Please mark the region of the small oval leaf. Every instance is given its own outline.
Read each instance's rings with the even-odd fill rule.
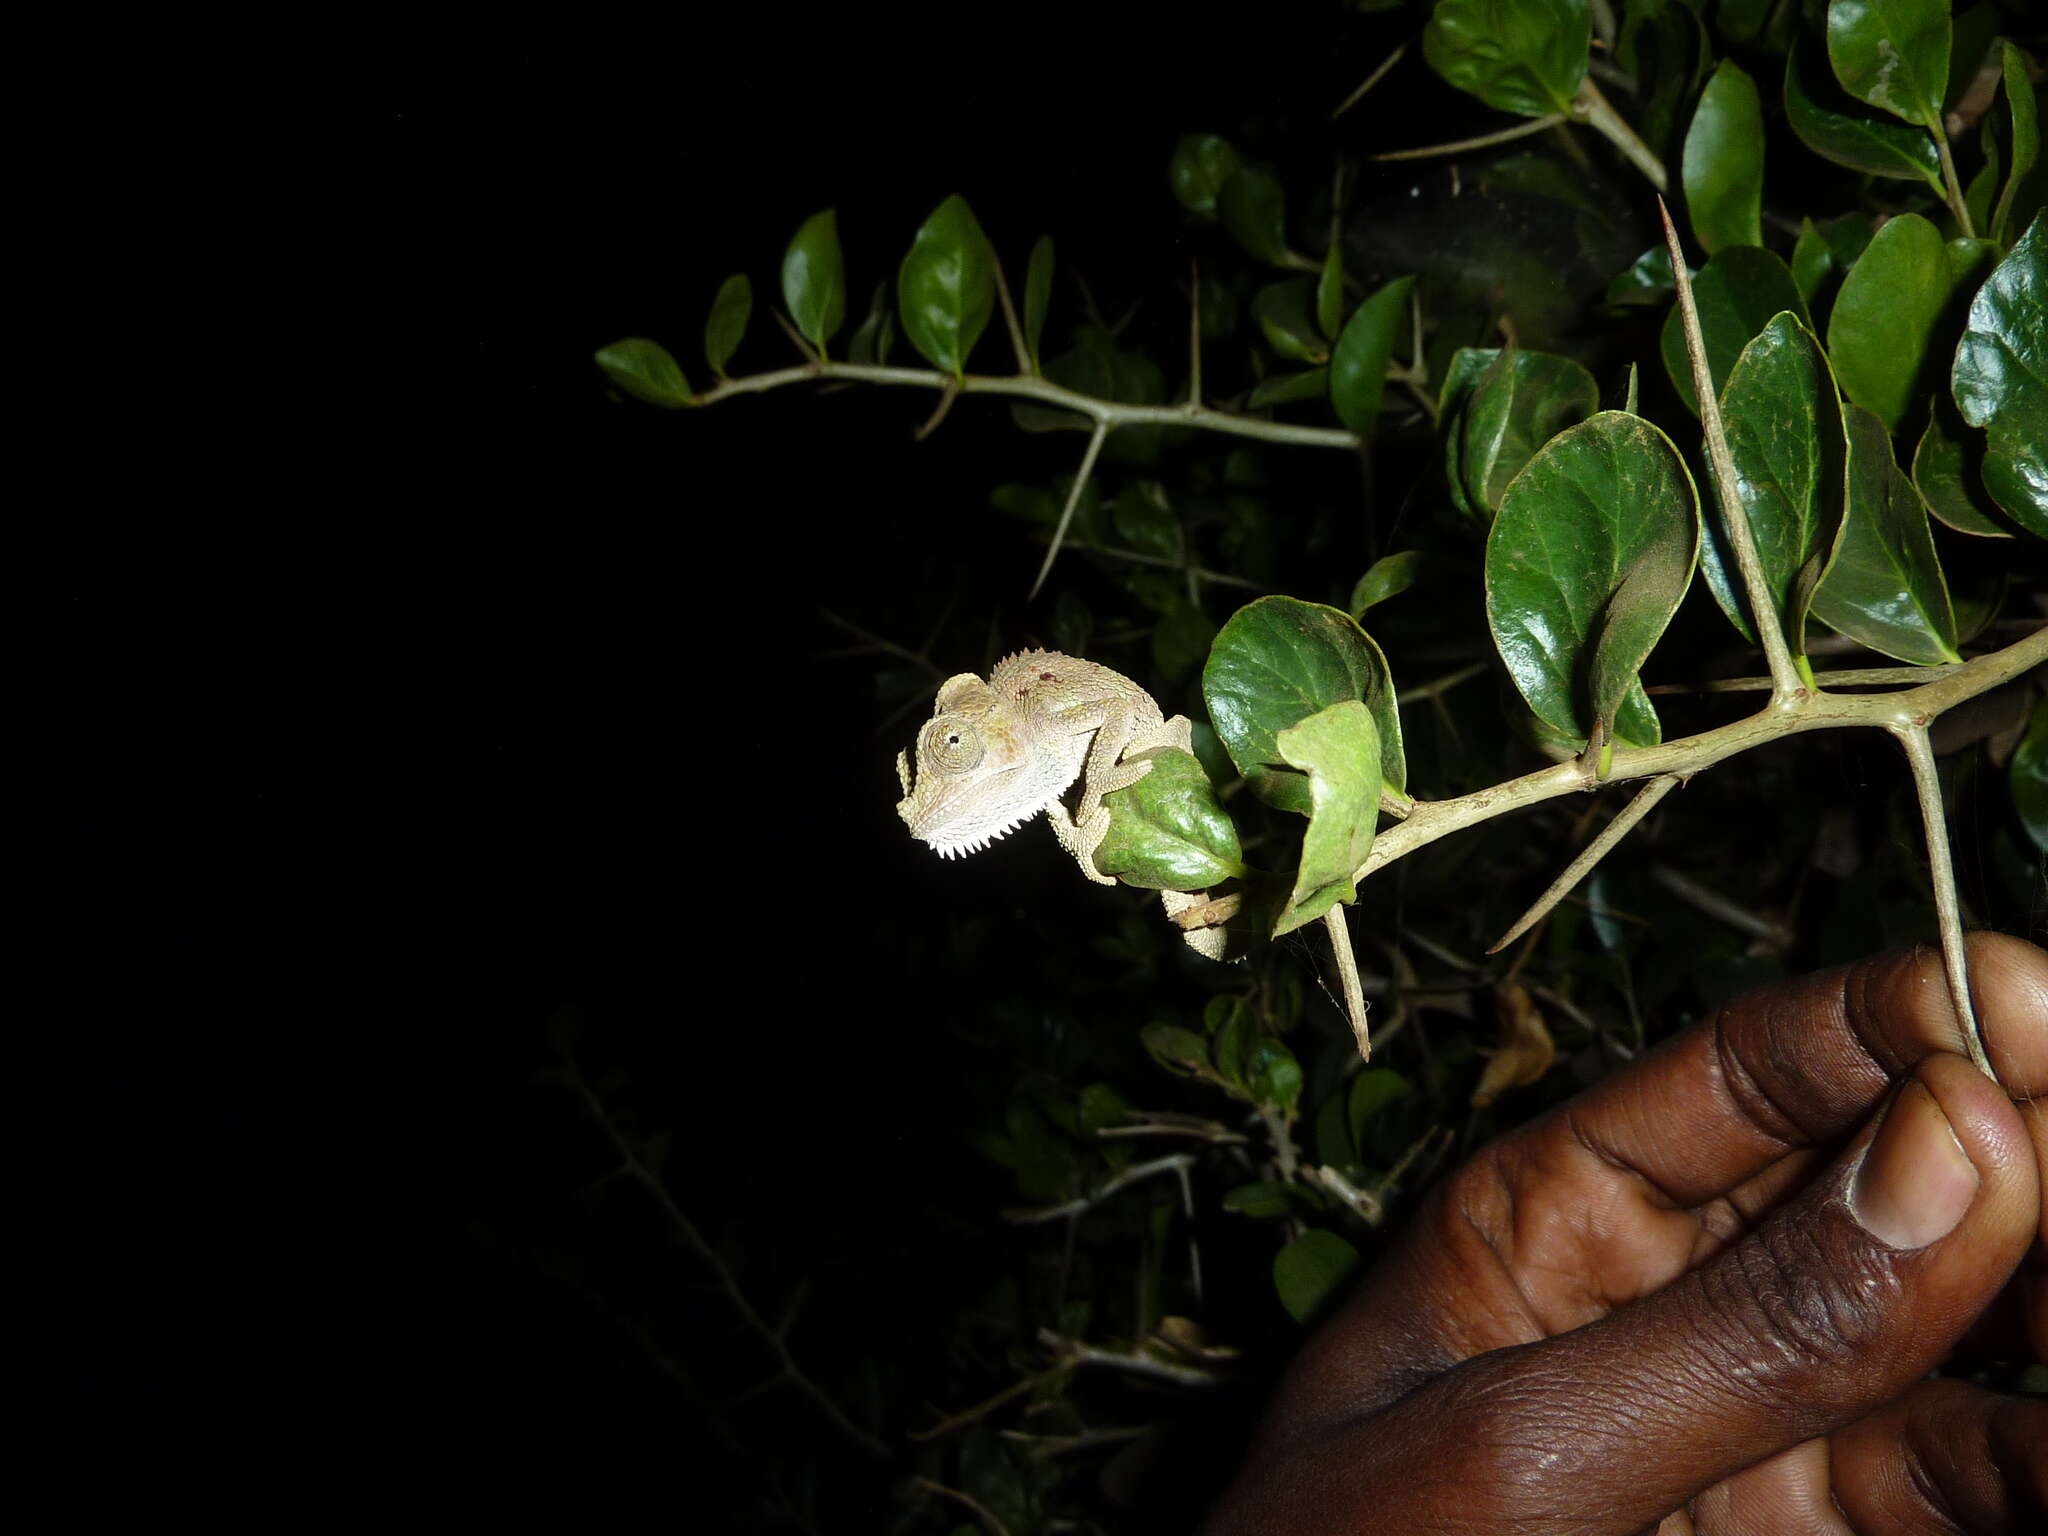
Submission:
[[[1110,816],[1109,830],[1094,854],[1097,869],[1140,888],[1196,892],[1245,873],[1236,829],[1198,760],[1188,753],[1170,748],[1153,757],[1151,770],[1137,783],[1103,797]]]
[[[1169,179],[1176,200],[1188,211],[1204,218],[1216,216],[1219,190],[1240,169],[1240,160],[1233,146],[1226,140],[1211,134],[1188,134],[1179,139],[1169,165]]]
[[[1912,401],[1934,385],[1932,343],[1954,287],[1954,275],[1939,230],[1919,215],[1905,213],[1886,222],[1843,281],[1831,312],[1826,341],[1843,396],[1876,414],[1889,430],[1897,431]]]
[[[1965,420],[1988,431],[1982,474],[1986,489],[2005,512],[2034,536],[2048,538],[2048,215],[2037,215],[2027,232],[1979,290],[1970,307],[1967,328],[1955,356],[1952,377],[1954,397]]]
[[[1754,80],[1732,60],[1722,60],[1702,93],[1683,146],[1682,177],[1689,217],[1696,237],[1709,254],[1730,245],[1763,245],[1761,222],[1764,129],[1759,95]]]
[[[843,259],[836,227],[836,210],[826,209],[808,218],[788,245],[782,265],[782,284],[785,303],[799,332],[823,353],[826,344],[844,320],[846,295]]]
[[[1780,311],[1790,311],[1810,327],[1810,318],[1789,266],[1773,252],[1755,246],[1730,246],[1715,254],[1692,282],[1711,377],[1719,391],[1743,349]],[[1698,409],[1678,306],[1674,303],[1665,320],[1660,345],[1669,376],[1688,409],[1697,414]]]
[[[1361,1264],[1357,1249],[1333,1232],[1314,1228],[1284,1247],[1273,1260],[1273,1281],[1281,1303],[1296,1322],[1306,1324],[1328,1301],[1332,1300]]]
[[[1938,124],[1949,71],[1951,36],[1948,0],[1830,0],[1827,16],[1827,50],[1837,78],[1850,95],[1922,128]]]
[[[1570,110],[1588,65],[1590,45],[1590,10],[1587,0],[1438,0],[1423,33],[1423,52],[1430,67],[1451,85],[1501,110],[1532,118]]]
[[[595,360],[612,383],[625,393],[646,403],[665,408],[677,408],[689,405],[693,398],[689,383],[671,354],[659,344],[646,338],[625,338],[597,351]]]
[[[1329,375],[1331,401],[1342,424],[1362,437],[1369,437],[1374,429],[1383,399],[1386,373],[1396,342],[1403,333],[1413,275],[1393,279],[1368,298],[1347,321],[1331,355]]]
[[[1820,66],[1816,50],[1802,43],[1788,51],[1783,92],[1787,123],[1808,149],[1828,160],[1868,174],[1897,179],[1919,180],[1937,189],[1942,185],[1938,154],[1932,139],[1923,131],[1847,109],[1855,105]]]
[[[947,198],[922,226],[898,273],[898,305],[904,330],[916,350],[940,370],[959,376],[991,317],[994,300],[994,262],[987,238],[966,201],[956,194]]]
[[[1311,808],[1294,885],[1272,931],[1276,938],[1322,916],[1334,903],[1356,901],[1355,872],[1364,861],[1377,827],[1381,779],[1378,737],[1371,714],[1360,700],[1343,700],[1276,734],[1276,747],[1284,762],[1308,774]]]
[[[751,314],[752,298],[750,281],[745,273],[730,275],[720,287],[707,320],[705,335],[705,348],[708,363],[714,375],[722,379],[726,376],[726,367],[743,337]]]

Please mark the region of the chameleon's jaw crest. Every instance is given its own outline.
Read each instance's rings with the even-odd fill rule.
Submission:
[[[1011,832],[1043,812],[1048,806],[1036,806],[994,827],[969,834],[948,837],[941,835],[928,836],[925,840],[944,858],[950,859],[985,850],[990,844],[1005,837]]]

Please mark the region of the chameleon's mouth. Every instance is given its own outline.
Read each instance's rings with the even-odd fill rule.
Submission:
[[[993,842],[1001,839],[1040,813],[1044,809],[1041,805],[1001,825],[968,837],[948,838],[943,835],[933,835],[925,838],[928,844],[944,858],[952,859],[985,849]]]
[[[903,807],[913,835],[947,859],[962,857],[982,850],[1043,813],[1057,800],[1057,796],[1026,804],[991,808],[971,817],[947,817],[945,807],[934,808],[937,813],[915,818],[908,814],[908,801]]]

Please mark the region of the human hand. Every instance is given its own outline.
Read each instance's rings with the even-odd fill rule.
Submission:
[[[1982,1030],[2002,1089],[1969,1064],[1937,954],[1921,949],[1750,993],[1578,1098],[1488,1145],[1433,1193],[1395,1248],[1289,1368],[1239,1476],[1211,1517],[1207,1533],[1428,1532],[1854,1532],[2048,1531],[2048,1400],[2012,1398],[1928,1374],[1993,1305],[2016,1306],[2033,1359],[2048,1357],[2048,1104],[2048,953],[2013,938],[1973,935],[1969,963]]]

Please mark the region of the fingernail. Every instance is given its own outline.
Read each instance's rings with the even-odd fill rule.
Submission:
[[[1980,1184],[1980,1176],[1963,1149],[1933,1095],[1917,1080],[1902,1088],[1853,1178],[1849,1205],[1858,1222],[1878,1240],[1895,1249],[1915,1250],[1943,1237],[1955,1227],[1969,1207]]]

